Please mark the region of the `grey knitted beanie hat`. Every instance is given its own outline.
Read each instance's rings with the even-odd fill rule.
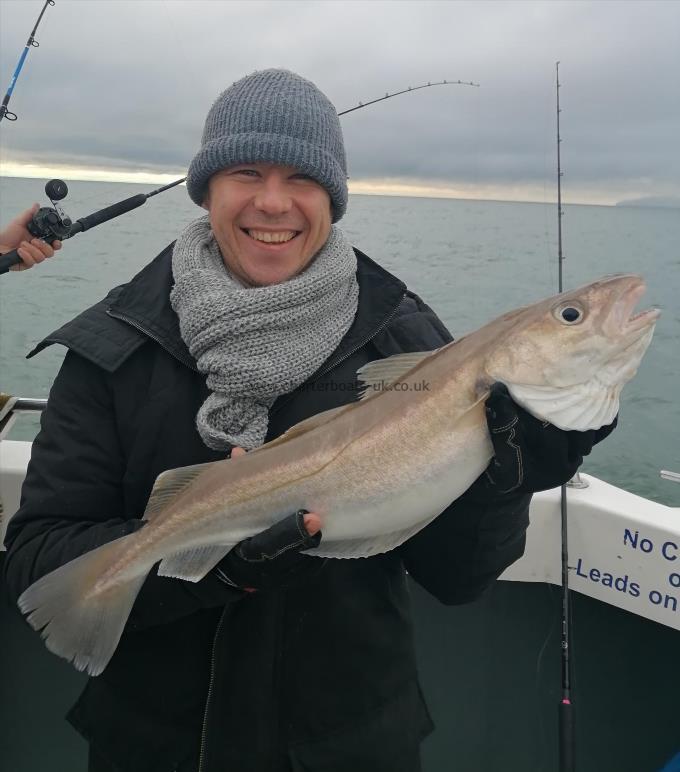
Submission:
[[[314,84],[294,73],[281,69],[270,69],[253,73],[234,83],[219,96],[208,113],[204,129],[201,148],[191,162],[187,177],[187,190],[192,200],[200,206],[205,198],[210,177],[222,169],[235,164],[265,162],[292,166],[316,180],[330,195],[332,206],[332,221],[337,222],[345,212],[348,198],[346,164],[342,133],[336,110],[330,101]]]

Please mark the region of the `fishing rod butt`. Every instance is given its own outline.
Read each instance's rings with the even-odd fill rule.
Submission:
[[[568,698],[563,698],[559,706],[559,768],[560,772],[575,772],[575,730],[573,706]]]
[[[0,274],[7,273],[12,266],[18,264],[22,262],[21,258],[18,254],[17,250],[13,250],[0,256]]]

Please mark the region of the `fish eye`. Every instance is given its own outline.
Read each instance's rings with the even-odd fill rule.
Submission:
[[[564,304],[557,307],[554,312],[555,317],[560,321],[569,325],[573,325],[583,320],[584,315],[584,311],[579,305],[571,303],[573,304]]]

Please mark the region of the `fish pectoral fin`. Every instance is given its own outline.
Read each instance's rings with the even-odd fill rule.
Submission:
[[[319,547],[301,551],[302,553],[316,556],[341,559],[346,558],[356,558],[369,557],[390,551],[401,545],[435,519],[436,515],[424,519],[416,524],[405,529],[377,535],[369,538],[321,542]]]
[[[391,356],[381,360],[377,360],[367,363],[356,371],[363,389],[359,399],[365,399],[384,389],[385,386],[395,382],[439,349],[429,351],[400,354]]]
[[[596,378],[565,388],[508,383],[508,390],[514,401],[537,418],[546,421],[563,430],[585,431],[599,428],[612,422],[619,411],[621,390],[624,384],[603,385]]]
[[[198,583],[221,560],[234,545],[206,545],[197,547],[167,556],[159,563],[158,576],[175,578]]]
[[[155,514],[165,508],[191,484],[203,471],[212,466],[214,462],[177,468],[162,472],[156,479],[142,518],[146,520],[152,519]]]

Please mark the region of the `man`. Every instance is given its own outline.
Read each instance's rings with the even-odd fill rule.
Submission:
[[[350,245],[336,225],[347,205],[346,166],[341,130],[334,107],[312,83],[284,70],[268,70],[243,78],[220,95],[208,114],[201,147],[190,166],[186,185],[191,199],[208,210],[137,276],[42,342],[33,353],[56,341],[69,347],[34,444],[20,509],[7,530],[6,580],[14,598],[41,576],[90,549],[137,528],[155,477],[166,469],[217,460],[272,440],[298,421],[354,399],[352,390],[332,387],[356,385],[356,370],[368,361],[404,352],[435,349],[452,339],[435,314],[399,280]],[[598,436],[563,432],[530,418],[497,386],[487,404],[497,459],[470,490],[416,536],[389,553],[362,560],[324,560],[298,554],[322,538],[316,513],[295,513],[270,530],[236,547],[197,584],[151,575],[142,588],[114,657],[100,677],[92,678],[68,719],[91,744],[90,772],[265,772],[417,772],[420,743],[433,727],[418,684],[405,571],[446,605],[472,601],[522,554],[531,492],[568,480]]]

